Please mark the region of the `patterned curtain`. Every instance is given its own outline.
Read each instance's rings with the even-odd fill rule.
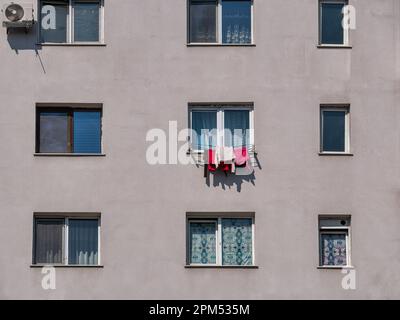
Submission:
[[[222,219],[222,265],[252,265],[252,219]]]
[[[347,265],[346,252],[346,234],[321,234],[322,250],[322,265],[335,265],[333,266]]]
[[[191,222],[190,225],[190,263],[195,264],[216,264],[216,223],[211,222],[203,223],[195,223]]]

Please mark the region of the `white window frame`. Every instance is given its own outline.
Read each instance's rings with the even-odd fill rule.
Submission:
[[[321,105],[320,108],[320,154],[350,154],[350,149],[351,151],[350,144],[350,105]],[[323,131],[324,117],[324,112],[332,112],[334,111],[345,112],[345,142],[344,151],[324,151]]]
[[[217,131],[217,147],[225,146],[224,123],[224,112],[230,110],[245,111],[249,111],[249,146],[246,147],[254,146],[254,109],[253,104],[243,103],[244,104],[235,103],[230,104],[189,104],[189,128],[192,129],[192,111],[209,111],[216,112],[217,122],[217,128],[215,128]],[[204,153],[204,150],[194,149],[192,144],[193,140],[193,132],[194,131],[190,130],[189,143],[191,152],[196,153]]]
[[[99,41],[74,41],[74,3],[80,0],[68,0],[68,6],[66,30],[66,42],[62,43],[45,42],[41,42],[41,44],[56,44],[60,45],[65,44],[79,44],[83,45],[88,44],[104,44],[104,0],[82,0],[82,2],[91,2],[100,3],[99,17]],[[38,1],[39,11],[39,17],[41,16],[42,0]],[[39,24],[39,40],[41,40],[41,27]]]
[[[319,0],[319,41],[318,39],[319,46],[324,46],[333,47],[331,46],[340,47],[345,47],[349,46],[350,30],[348,29],[343,29],[343,43],[341,44],[335,44],[323,43],[322,40],[322,4],[327,4],[325,3],[334,4],[344,4],[344,6],[349,5],[349,1],[347,0]]]
[[[91,216],[87,217],[81,216],[34,216],[34,226],[35,224],[33,246],[36,247],[36,226],[37,220],[64,220],[62,231],[63,232],[62,237],[62,246],[63,250],[62,254],[63,256],[62,263],[53,264],[53,265],[70,266],[86,266],[90,267],[97,266],[101,265],[101,230],[101,217],[97,217]],[[97,264],[89,265],[91,264],[69,264],[69,238],[68,240],[69,232],[69,220],[98,220],[98,249],[97,247],[98,259]],[[36,251],[33,260],[33,264],[36,265],[42,265],[37,263],[36,262]]]
[[[349,226],[319,226],[319,267],[324,268],[352,268],[351,261],[351,224],[349,216],[344,218],[342,217],[332,217],[334,218],[341,219],[349,222]],[[338,234],[345,235],[346,245],[346,265],[323,265],[323,257],[322,248],[323,250],[322,241],[322,235],[324,234],[330,235],[334,234]],[[331,219],[328,217],[320,217],[319,221],[327,219]]]
[[[188,32],[188,44],[197,45],[218,45],[235,46],[239,46],[254,45],[254,0],[250,0],[251,2],[251,39],[250,43],[223,43],[222,38],[222,0],[216,0],[217,4],[216,9],[216,22],[215,20],[216,26],[216,42],[191,42],[190,37],[190,8],[192,0],[187,0],[188,8],[187,12],[188,16],[188,28],[187,26]]]
[[[193,217],[189,217],[187,220],[187,224],[188,232],[187,230],[188,238],[187,243],[188,247],[187,252],[187,264],[191,266],[206,267],[212,266],[223,267],[232,267],[232,265],[223,265],[222,260],[223,249],[222,246],[222,219],[237,219],[235,220],[243,219],[251,219],[252,223],[252,261],[251,265],[233,265],[233,267],[248,267],[255,266],[255,224],[254,217],[248,217],[244,216],[240,217],[230,216],[223,216],[213,218],[213,217],[202,219],[197,219]],[[216,223],[216,264],[203,264],[191,263],[191,250],[190,227],[191,223]]]

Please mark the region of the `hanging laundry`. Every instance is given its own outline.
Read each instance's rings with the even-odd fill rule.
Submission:
[[[250,159],[249,156],[247,149],[247,147],[237,147],[239,148],[234,148],[235,164],[235,165],[240,166],[244,165]]]
[[[221,168],[224,172],[234,172],[234,164],[235,156],[232,147],[218,147],[216,151],[216,163],[220,164]]]
[[[207,150],[205,150],[205,165],[207,165],[210,172],[215,172],[217,168],[217,166],[215,160],[215,150],[211,149]]]

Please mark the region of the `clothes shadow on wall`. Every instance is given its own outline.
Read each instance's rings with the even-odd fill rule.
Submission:
[[[37,35],[36,28],[34,27],[28,31],[23,28],[11,28],[7,30],[7,40],[10,47],[17,55],[20,54],[20,51],[31,51],[35,52],[35,54],[39,62],[44,73],[46,72],[40,53],[41,48],[42,49],[41,45],[37,43]]]
[[[256,178],[254,172],[249,175],[241,176],[229,173],[227,174],[221,171],[217,171],[213,173],[207,172],[206,179],[206,185],[209,187],[220,187],[224,190],[236,188],[237,192],[241,192],[244,183],[248,184],[249,182],[253,186],[255,186],[255,182]]]
[[[242,190],[243,184],[251,184],[254,188],[255,184],[256,178],[255,174],[256,170],[263,170],[259,160],[257,156],[254,156],[253,169],[254,169],[252,173],[247,175],[236,175],[232,173],[225,173],[221,171],[217,171],[212,173],[207,170],[205,166],[204,170],[204,174],[206,181],[206,185],[209,187],[220,187],[224,190],[236,188],[237,192],[241,192]]]

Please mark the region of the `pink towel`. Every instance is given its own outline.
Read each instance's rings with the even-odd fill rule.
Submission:
[[[241,147],[239,148],[234,148],[235,162],[236,165],[241,166],[245,164],[249,159],[249,156],[246,147]]]

